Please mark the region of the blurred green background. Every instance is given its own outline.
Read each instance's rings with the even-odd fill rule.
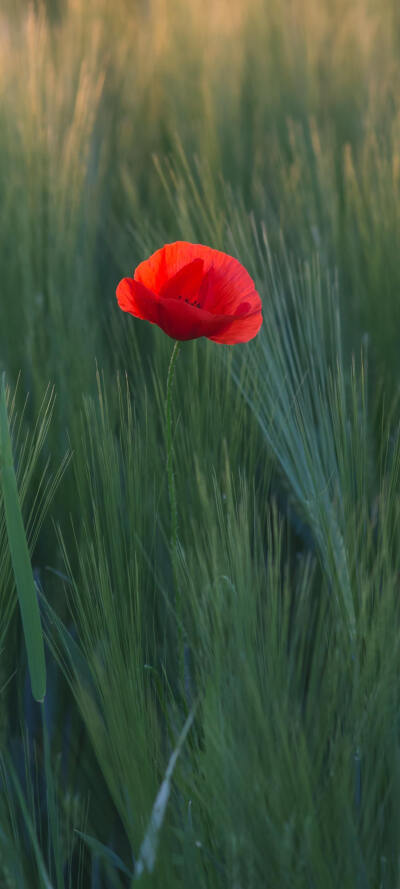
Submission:
[[[44,706],[32,702],[0,493],[0,715],[0,885],[14,889],[146,886],[257,889],[395,889],[399,884],[400,704],[398,687],[400,548],[399,530],[400,214],[400,7],[396,0],[59,0],[45,3],[3,0],[0,18],[0,368],[7,376],[15,463],[47,644],[48,687]],[[160,245],[179,239],[208,244],[236,256],[253,274],[264,304],[264,327],[256,342],[230,349],[201,340],[183,345],[174,386],[175,461],[179,519],[179,583],[184,602],[185,695],[179,685],[177,617],[173,592],[165,463],[165,382],[172,343],[160,330],[120,313],[115,297],[117,282]],[[173,751],[179,752],[164,818],[151,830],[151,812]],[[179,736],[195,702],[194,722],[181,748]]]

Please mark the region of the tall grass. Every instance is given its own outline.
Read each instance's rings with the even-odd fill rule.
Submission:
[[[399,748],[399,322],[399,13],[395,0],[248,2],[57,0],[32,4],[6,2],[0,14],[0,364],[17,395],[8,399],[14,463],[46,639],[48,686],[43,709],[32,703],[14,591],[0,480],[0,626],[1,654],[0,885],[12,887],[170,887],[395,888],[399,882],[398,846]],[[202,340],[183,345],[174,383],[174,445],[178,511],[177,579],[183,606],[177,628],[165,453],[165,384],[172,343],[161,331],[120,313],[114,296],[117,281],[160,244],[180,238],[208,244],[238,256],[254,277],[264,305],[264,325],[256,342],[229,349]],[[181,637],[184,641],[184,690],[180,681]]]

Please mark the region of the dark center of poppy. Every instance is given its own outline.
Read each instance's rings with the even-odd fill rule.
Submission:
[[[199,308],[201,307],[201,302],[197,299],[190,299],[186,297],[184,297],[184,301],[188,304]],[[183,298],[181,294],[177,294],[177,299],[180,300]]]

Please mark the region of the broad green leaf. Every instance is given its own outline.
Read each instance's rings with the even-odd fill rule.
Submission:
[[[26,536],[23,521],[13,461],[11,440],[7,413],[5,379],[3,374],[0,396],[0,476],[4,505],[7,533],[13,569],[21,613],[33,697],[38,701],[43,701],[46,690],[46,672],[43,637],[38,603]]]

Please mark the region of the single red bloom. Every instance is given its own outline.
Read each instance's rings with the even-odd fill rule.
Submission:
[[[238,260],[220,251],[201,245],[179,241],[162,247],[136,268],[133,278],[124,278],[119,284],[116,292],[120,308],[136,317],[158,325],[172,338],[179,340],[189,340],[204,336],[218,343],[231,344],[247,342],[257,335],[262,323],[262,303],[251,277]]]

